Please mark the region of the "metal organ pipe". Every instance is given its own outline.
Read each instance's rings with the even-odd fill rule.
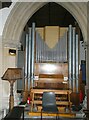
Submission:
[[[45,55],[46,57],[45,52],[45,47],[46,49],[45,44],[43,44],[43,60],[45,63],[46,58]]]
[[[59,63],[61,60],[61,45],[59,40]]]
[[[40,62],[42,62],[42,53],[41,55],[42,49],[40,49],[40,57]],[[40,48],[42,47],[42,42],[40,40]]]
[[[59,53],[59,43],[58,41],[58,45],[57,50],[58,48],[57,53],[57,62],[61,61],[59,59],[60,54]]]
[[[40,36],[40,35],[36,30],[36,62],[40,62],[38,63],[43,62],[67,62],[67,39],[66,41],[67,37],[66,31],[65,33],[60,39],[57,44],[56,44],[54,48],[49,48],[45,42]],[[65,46],[66,44],[66,48]]]
[[[76,73],[75,71],[76,75],[76,91],[78,94],[79,90],[79,43],[78,34],[76,34],[76,58],[75,56],[76,60]]]
[[[43,41],[41,41],[41,62],[43,62]]]
[[[72,89],[72,33],[73,35],[72,30],[72,25],[69,25],[68,36],[68,72],[69,84],[69,88]]]
[[[39,62],[39,57],[38,44],[38,35],[36,31],[36,62]]]
[[[27,33],[26,35],[26,39],[25,48],[25,78],[24,89],[28,89],[28,42],[29,38]],[[26,85],[27,88],[25,88]]]
[[[66,44],[65,55],[65,61],[67,61],[67,53],[68,55],[67,51],[68,51],[67,45],[68,47],[67,35],[67,30],[66,32],[66,36],[65,41],[66,39]]]
[[[77,92],[78,94],[79,90],[79,45],[78,34],[76,34],[76,31],[74,27],[73,29],[71,24],[69,27],[68,34],[68,70],[69,84],[69,88],[73,90],[73,92]]]
[[[28,49],[29,53],[28,51],[28,90],[30,90],[30,86],[31,80],[30,78],[31,74],[31,28],[29,28],[29,36]]]
[[[34,51],[35,39],[35,23],[32,23],[31,38],[31,87],[33,87],[34,75]]]
[[[60,39],[60,62],[62,62],[62,50],[61,45],[62,47],[61,41]]]
[[[36,62],[38,62],[38,52],[37,41],[37,31],[36,33]]]
[[[73,28],[73,48],[72,46],[73,52],[73,58],[72,63],[73,67],[72,72],[73,76],[72,74],[73,79],[73,83],[72,81],[73,87],[73,92],[77,91],[76,90],[76,86],[75,83],[76,85],[75,80],[75,67],[76,69],[75,62],[76,59],[75,58],[76,44],[76,39],[75,28]]]

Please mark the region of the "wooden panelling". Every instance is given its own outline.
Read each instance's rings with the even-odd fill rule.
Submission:
[[[35,87],[40,88],[44,88],[59,89],[68,89],[68,83],[64,84],[63,81],[64,83],[64,77],[68,77],[68,64],[66,63],[35,63],[35,76],[38,76],[38,79],[34,81],[34,83]]]
[[[63,74],[39,74],[39,78],[59,78],[63,79]]]
[[[35,63],[35,67],[34,71],[35,75],[38,75],[39,77],[39,74],[51,74],[49,75],[54,74],[59,75],[57,74],[62,75],[68,77],[68,63]]]
[[[58,89],[63,90],[68,89],[68,84],[60,83],[56,82],[58,83],[54,83],[50,82],[49,83],[47,82],[43,82],[39,81],[38,83],[38,80],[35,84],[35,87],[38,88],[42,88],[49,89],[47,88],[52,89]]]

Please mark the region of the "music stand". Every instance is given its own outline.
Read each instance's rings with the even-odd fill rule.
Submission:
[[[11,110],[14,106],[14,99],[13,90],[13,86],[15,81],[18,80],[22,79],[22,69],[20,68],[8,68],[2,77],[2,81],[3,80],[9,81],[10,85],[10,91],[9,104],[9,110]]]

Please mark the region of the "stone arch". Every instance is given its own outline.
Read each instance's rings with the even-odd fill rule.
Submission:
[[[7,44],[19,45],[19,43],[23,29],[27,22],[35,12],[47,3],[48,2],[31,2],[33,3],[29,2],[30,3],[18,2],[20,3],[15,3],[15,4],[12,9],[7,19],[3,32],[3,41],[6,45]],[[86,7],[86,3],[79,3],[69,2],[71,3],[65,2],[66,3],[62,2],[56,2],[59,4],[69,11],[71,13],[78,23],[80,27],[85,41],[87,40],[87,21],[86,17],[87,19],[86,12],[87,12]]]

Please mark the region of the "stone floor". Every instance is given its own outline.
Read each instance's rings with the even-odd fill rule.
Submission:
[[[59,120],[86,120],[82,118],[64,118],[60,117]],[[25,118],[25,120],[41,120],[40,118]],[[56,120],[56,118],[43,118],[42,120]]]
[[[86,120],[82,117],[84,116],[79,112],[77,113],[75,118],[70,118],[66,117],[68,118],[63,117],[59,117],[59,120]],[[36,117],[32,117],[28,115],[29,109],[31,108],[27,107],[25,110],[25,120],[40,120],[42,119],[40,119],[40,116]],[[42,117],[44,118],[41,120],[52,120],[56,120],[56,118],[54,117],[48,117],[50,118],[46,117]]]
[[[34,117],[32,117],[28,115],[29,109],[30,111],[30,106],[26,106],[25,109],[25,113],[24,111],[25,114],[24,115],[25,119],[23,120],[41,120],[41,117],[40,116],[36,117],[38,116]],[[59,120],[86,120],[83,118],[83,114],[81,112],[77,112],[76,117],[74,118],[70,118],[66,117],[68,118],[63,117],[59,117]],[[44,116],[42,120],[56,120],[56,118],[54,117],[50,117],[46,116],[45,118]]]

